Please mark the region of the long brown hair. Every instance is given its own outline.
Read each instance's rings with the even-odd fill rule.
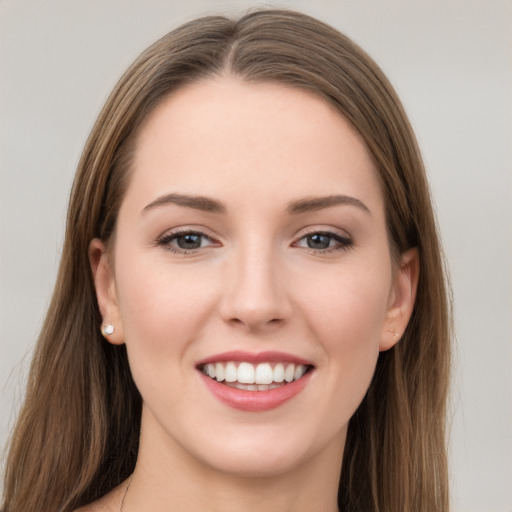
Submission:
[[[62,259],[53,298],[35,352],[29,378],[26,399],[13,434],[5,478],[3,512],[66,512],[96,499],[115,487],[133,471],[137,454],[142,400],[133,382],[124,348],[103,342],[99,329],[101,321],[88,260],[88,244],[94,236],[109,242],[128,181],[135,136],[143,120],[162,99],[180,87],[206,76],[230,74],[250,82],[277,82],[313,92],[334,106],[357,129],[372,155],[384,193],[391,252],[396,256],[411,247],[419,248],[420,272],[416,303],[411,320],[400,342],[391,350],[381,353],[369,391],[350,422],[339,488],[339,508],[345,512],[446,512],[448,508],[448,482],[445,443],[445,419],[450,357],[450,319],[446,280],[427,181],[415,137],[397,95],[378,66],[353,42],[329,26],[303,14],[280,10],[254,11],[235,21],[219,16],[201,18],[177,28],[145,51],[122,77],[106,103],[90,135],[79,164],[71,196]]]

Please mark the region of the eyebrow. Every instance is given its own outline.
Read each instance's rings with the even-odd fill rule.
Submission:
[[[159,197],[144,207],[143,213],[156,207],[170,204],[174,204],[185,207],[207,212],[221,214],[226,214],[226,207],[220,202],[211,198],[200,196],[193,196],[181,194],[171,193]],[[356,198],[344,195],[330,195],[332,196],[306,198],[295,201],[289,203],[286,209],[288,213],[293,215],[316,211],[338,205],[351,205],[360,208],[366,212],[371,213],[369,209],[363,202]]]
[[[143,213],[156,207],[170,204],[174,204],[206,212],[217,213],[221,214],[226,212],[225,206],[220,202],[210,198],[201,196],[194,196],[172,193],[170,193],[159,197],[143,208]]]
[[[315,211],[338,205],[351,205],[360,208],[371,215],[370,210],[363,202],[356,198],[344,195],[332,195],[330,196],[305,198],[289,203],[287,210],[289,214],[298,214]]]

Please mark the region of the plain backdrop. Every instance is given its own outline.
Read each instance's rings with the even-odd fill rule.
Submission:
[[[512,2],[504,0],[424,1],[361,0],[355,1],[291,1],[266,3],[302,10],[328,22],[355,39],[382,66],[401,96],[419,138],[430,177],[453,284],[457,341],[452,395],[451,470],[454,512],[512,512],[512,100]],[[51,294],[59,258],[69,189],[82,147],[107,94],[128,65],[148,45],[175,26],[198,15],[210,13],[238,13],[259,3],[249,1],[63,0],[0,0],[0,443],[4,445],[21,399],[31,352]]]

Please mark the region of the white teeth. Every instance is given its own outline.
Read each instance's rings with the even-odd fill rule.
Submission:
[[[295,365],[291,364],[287,366],[284,373],[284,380],[289,383],[293,381],[295,370]]]
[[[267,384],[271,384],[273,381],[273,371],[271,365],[268,363],[257,364],[259,365],[256,367],[255,378],[255,383],[263,385]]]
[[[229,383],[228,385],[237,389],[253,391],[265,391],[279,387],[279,385],[274,383],[269,385],[265,385],[261,384],[260,385],[252,384],[244,384],[236,382],[234,383]]]
[[[259,386],[252,384],[243,384],[238,382],[235,382],[227,384],[231,387],[242,390],[254,391],[258,391]]]
[[[289,383],[299,379],[307,372],[307,366],[301,364],[285,363],[277,363],[272,367],[272,363],[261,363],[256,365],[246,362],[235,363],[231,361],[226,363],[219,362],[205,364],[202,369],[203,373],[220,382],[224,381],[236,388],[254,391],[263,391],[281,386],[284,381]]]
[[[249,363],[243,362],[238,365],[238,382],[248,384],[253,384],[255,381],[255,370],[253,365]]]
[[[233,362],[229,362],[226,366],[224,375],[226,382],[234,382],[236,381],[238,376],[237,373],[237,369],[234,363]]]
[[[221,382],[224,380],[225,376],[224,367],[221,363],[217,363],[215,366],[215,374],[217,381]]]
[[[284,368],[283,364],[279,363],[274,367],[273,374],[273,381],[279,383],[283,382],[284,380]]]
[[[294,376],[294,380],[297,380],[303,376],[306,370],[305,366],[303,365],[297,365],[295,369]]]

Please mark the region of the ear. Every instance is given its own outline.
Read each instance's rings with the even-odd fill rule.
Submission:
[[[405,330],[410,319],[413,309],[415,301],[419,275],[419,256],[417,248],[413,248],[402,254],[399,268],[396,271],[383,330],[379,347],[380,351],[384,351],[390,349],[398,342]]]
[[[124,334],[117,297],[117,293],[113,266],[111,260],[103,242],[96,238],[90,242],[89,249],[89,257],[97,299],[102,319],[102,333],[107,340],[113,344],[119,345],[124,343]],[[103,328],[107,325],[112,325],[115,330],[110,334],[105,334]]]

